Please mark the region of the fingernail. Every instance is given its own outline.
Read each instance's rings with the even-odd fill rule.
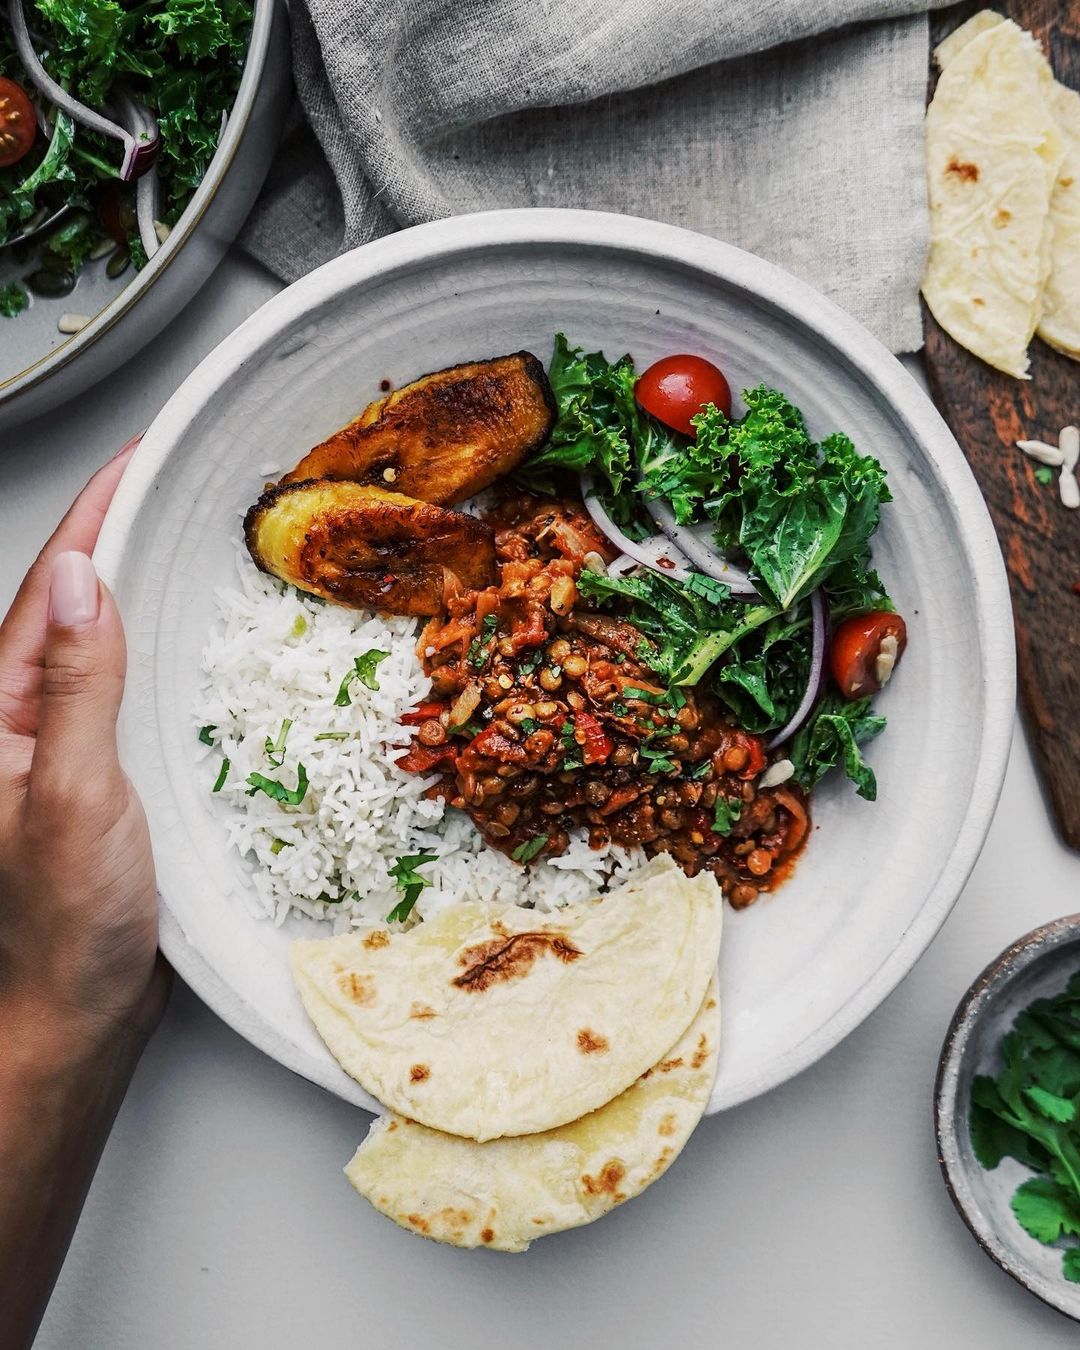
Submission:
[[[133,451],[140,443],[145,434],[145,430],[138,433],[123,444],[113,457],[114,460]]]
[[[85,554],[74,550],[58,554],[53,563],[50,581],[50,615],[53,622],[63,627],[78,627],[92,623],[97,619],[99,610],[99,582],[92,560]]]

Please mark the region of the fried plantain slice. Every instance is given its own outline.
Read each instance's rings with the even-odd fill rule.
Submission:
[[[355,483],[311,480],[269,488],[248,511],[244,524],[246,545],[258,568],[303,590],[349,607],[374,609],[401,615],[432,616],[442,612],[449,572],[468,588],[481,588],[495,581],[494,531],[481,520],[394,492]]]
[[[281,483],[330,478],[388,487],[425,501],[447,505],[470,497],[513,469],[546,440],[555,419],[556,404],[541,362],[528,351],[462,365],[426,375],[368,406],[359,417],[310,451]]]

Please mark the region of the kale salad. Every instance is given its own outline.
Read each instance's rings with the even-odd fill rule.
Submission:
[[[808,793],[832,767],[840,766],[866,800],[876,797],[876,779],[859,748],[882,731],[886,720],[872,709],[872,698],[888,680],[907,643],[906,627],[870,561],[870,544],[889,494],[883,467],[838,431],[815,443],[798,408],[782,393],[763,385],[744,391],[745,413],[733,417],[730,389],[721,371],[700,357],[673,355],[638,373],[629,355],[614,362],[572,346],[559,334],[548,374],[559,410],[548,443],[520,472],[531,490],[552,491],[566,471],[579,475],[589,513],[624,557],[604,570],[583,570],[578,587],[594,605],[624,615],[647,639],[640,657],[668,685],[700,688],[720,699],[738,725],[784,752],[793,780]]]
[[[59,297],[70,292],[87,260],[103,261],[111,277],[144,265],[178,219],[208,169],[239,86],[251,30],[252,8],[247,0],[16,0],[0,27],[0,246],[12,249],[19,274],[0,289],[0,315],[13,318],[28,305],[30,293]]]

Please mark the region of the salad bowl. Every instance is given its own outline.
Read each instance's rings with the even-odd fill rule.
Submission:
[[[54,408],[89,388],[134,355],[175,317],[208,278],[239,231],[263,183],[283,124],[291,82],[287,14],[282,0],[253,0],[252,29],[238,92],[210,165],[175,226],[156,252],[136,274],[129,266],[123,275],[111,279],[102,260],[85,266],[72,293],[56,299],[36,297],[28,309],[13,318],[0,318],[0,433]],[[11,249],[0,250],[0,285],[20,278],[23,271]],[[88,320],[75,333],[60,331],[59,322],[66,312]]]
[[[314,925],[292,917],[277,926],[252,914],[249,873],[230,849],[195,742],[201,654],[214,620],[214,590],[234,577],[242,514],[266,478],[280,475],[385,388],[461,362],[526,349],[546,360],[556,331],[613,357],[630,350],[640,368],[671,352],[694,352],[718,364],[737,391],[764,383],[785,392],[802,411],[815,439],[840,429],[884,464],[892,494],[874,542],[874,558],[909,625],[904,663],[879,699],[889,729],[866,750],[880,784],[876,803],[859,799],[846,781],[826,781],[814,794],[814,836],[790,881],[746,910],[727,913],[720,968],[724,1030],[712,1111],[747,1100],[811,1065],[857,1026],[909,971],[950,911],[979,852],[1003,779],[1014,712],[1012,625],[1002,558],[985,507],[960,450],[926,396],[890,353],[830,301],[771,264],[710,238],[648,221],[590,211],[517,210],[455,218],[401,232],[339,258],[282,292],[244,323],[192,374],[151,425],[109,511],[95,558],[117,597],[129,632],[130,678],[121,727],[121,753],[146,805],[156,845],[164,950],[178,970],[222,1017],[277,1060],[351,1101],[373,1104],[331,1057],[306,1019],[286,967],[287,943]]]

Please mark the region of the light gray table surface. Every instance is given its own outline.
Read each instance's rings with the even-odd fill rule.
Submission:
[[[177,989],[161,1029],[143,1059],[110,1140],[37,1344],[43,1350],[284,1350],[313,1346],[457,1350],[619,1346],[622,1350],[729,1345],[765,1350],[972,1347],[1067,1347],[1080,1343],[1080,1329],[1015,1285],[981,1253],[950,1206],[935,1161],[930,1094],[941,1040],[954,1006],[972,978],[1009,941],[1051,917],[1080,909],[1080,859],[1061,846],[1049,823],[1023,735],[1018,729],[1002,798],[984,852],[950,920],[915,970],[877,1013],[818,1065],[766,1097],[704,1122],[671,1172],[642,1197],[592,1227],[541,1241],[523,1256],[461,1252],[418,1240],[381,1218],[354,1194],[340,1171],[367,1129],[368,1117],[270,1062],[220,1022],[185,987]],[[231,256],[182,315],[125,370],[75,404],[10,436],[0,448],[0,614],[37,549],[87,476],[151,417],[197,361],[278,285],[241,256]]]

